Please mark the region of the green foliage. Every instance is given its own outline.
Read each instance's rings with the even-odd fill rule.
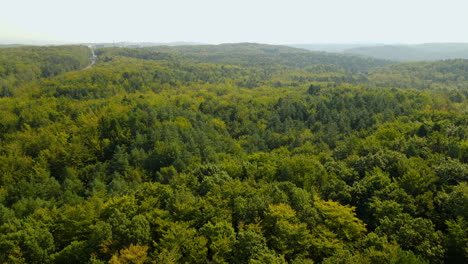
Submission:
[[[459,263],[464,262],[468,260],[468,226],[466,221],[463,217],[459,217],[455,220],[447,220],[446,222],[448,234],[447,235],[447,252],[446,257],[448,262]]]
[[[316,201],[317,209],[324,219],[325,225],[330,229],[342,240],[354,240],[358,238],[366,231],[365,224],[359,219],[355,217],[354,210],[355,208],[340,205],[339,203],[332,201],[320,201]]]
[[[286,204],[280,204],[276,205],[270,205],[266,211],[264,223],[264,231],[267,236],[267,241],[270,247],[272,248],[277,252],[283,255],[288,259],[294,256],[301,252],[306,252],[310,246],[310,235],[306,224],[301,222],[297,219],[295,211]]]
[[[0,49],[0,97],[11,96],[17,93],[17,89],[21,86],[32,81],[35,81],[41,78],[47,78],[59,75],[69,71],[79,70],[89,64],[89,59],[91,56],[91,52],[88,47],[82,46],[68,46],[46,47],[31,47],[26,46],[22,47],[4,48]]]
[[[233,247],[236,242],[235,234],[236,234],[230,223],[226,222],[221,222],[214,224],[210,222],[201,227],[200,231],[209,241],[209,246],[208,246],[210,254],[209,258],[213,261],[217,263],[231,263],[233,258],[232,253]]]
[[[196,230],[183,223],[178,224],[176,223],[170,223],[166,230],[163,231],[163,235],[158,244],[161,253],[166,255],[164,249],[170,249],[175,252],[176,261],[182,263],[206,263],[208,250],[207,245],[208,241],[205,237],[198,234]]]
[[[394,264],[402,264],[406,263],[417,264],[424,264],[429,262],[423,260],[412,252],[413,251],[406,251],[400,250],[396,253],[398,254],[392,258],[389,263]]]
[[[99,61],[89,69],[79,70],[87,64],[89,49],[85,47],[25,47],[0,49],[0,87],[7,87],[0,99],[0,263],[390,263],[465,263],[467,258],[468,166],[468,104],[463,60],[383,66],[389,62],[357,57],[316,53],[276,46],[249,44],[215,46],[161,47],[138,49],[111,48],[98,50]]]
[[[147,246],[135,245],[132,244],[127,248],[120,250],[118,254],[113,255],[109,262],[109,264],[142,264],[146,262],[147,258],[147,252],[148,248]]]

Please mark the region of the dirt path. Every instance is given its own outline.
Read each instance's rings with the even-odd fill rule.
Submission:
[[[90,68],[96,63],[97,57],[95,54],[94,50],[94,46],[90,45],[87,47],[91,50],[92,54],[91,58],[90,59],[90,63],[87,67],[83,68],[86,69]]]

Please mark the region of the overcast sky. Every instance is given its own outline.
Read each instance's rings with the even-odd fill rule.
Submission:
[[[207,43],[252,42],[279,44],[306,43],[411,43],[438,42],[468,42],[468,0],[286,0],[282,1],[268,0],[97,0],[1,0],[0,21],[0,43],[110,42],[114,41],[145,42],[169,42],[182,41]]]

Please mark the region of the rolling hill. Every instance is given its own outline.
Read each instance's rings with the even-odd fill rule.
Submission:
[[[390,45],[367,47],[360,47],[344,50],[345,54],[357,55],[382,59],[396,61],[426,61],[461,58],[464,59],[468,59],[468,43],[427,43],[429,44],[411,45]]]

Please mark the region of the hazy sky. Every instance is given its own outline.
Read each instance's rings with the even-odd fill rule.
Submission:
[[[278,44],[305,43],[359,42],[390,43],[457,42],[468,42],[468,0],[286,0],[282,1],[268,0],[93,0],[1,0],[0,21],[0,43],[67,42],[110,42],[114,41],[145,42],[168,42],[181,41],[211,43],[242,42],[254,42]]]

